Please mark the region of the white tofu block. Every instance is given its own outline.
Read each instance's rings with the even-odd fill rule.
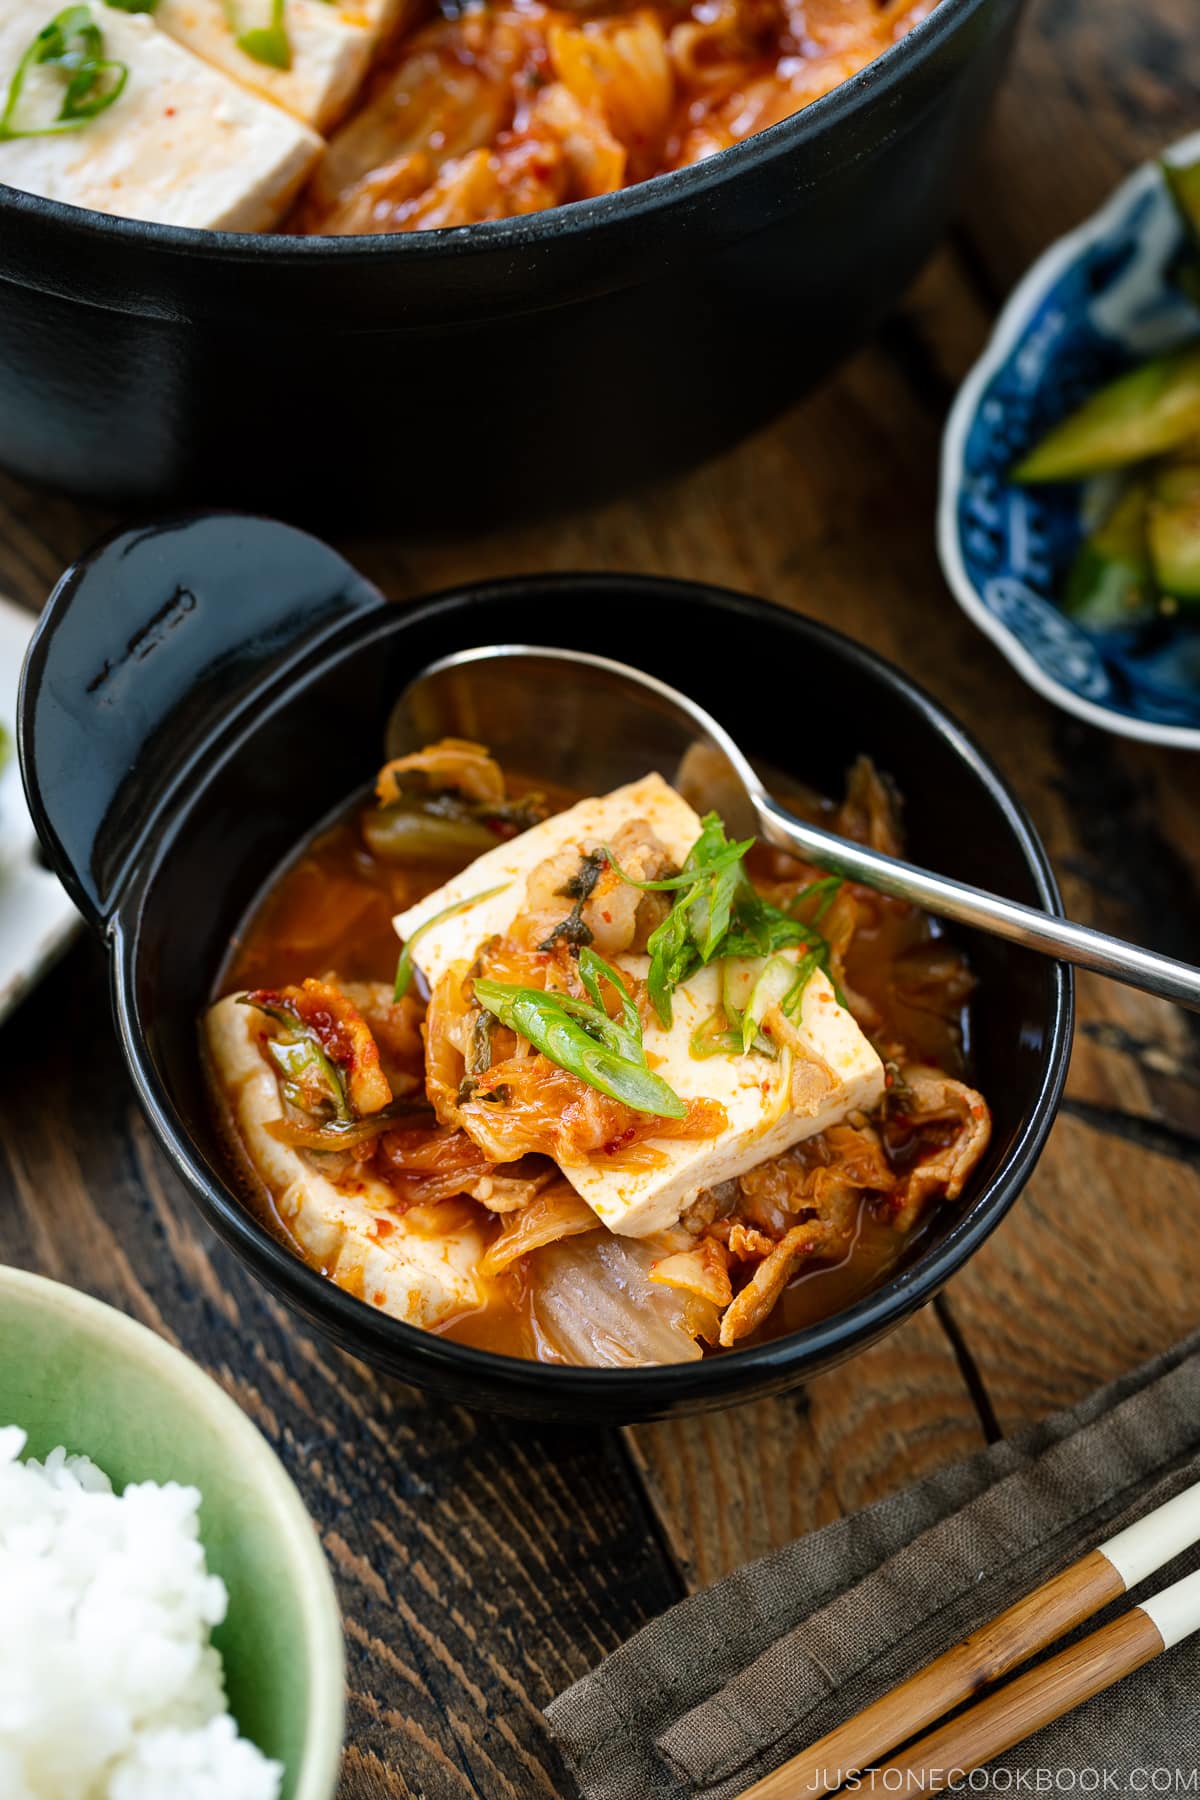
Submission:
[[[659,1166],[621,1170],[604,1158],[562,1172],[608,1228],[622,1235],[642,1237],[671,1227],[703,1191],[736,1176],[837,1123],[856,1110],[869,1111],[883,1095],[884,1071],[880,1058],[847,1010],[840,1006],[826,976],[818,970],[807,983],[794,1025],[812,1057],[811,1071],[798,1069],[802,1053],[785,1050],[774,1060],[762,1054],[692,1056],[691,1037],[715,1012],[721,999],[721,967],[716,963],[698,972],[673,994],[673,1019],[669,1030],[652,1020],[643,1033],[648,1065],[683,1098],[719,1101],[727,1115],[727,1127],[713,1140],[659,1139]],[[621,956],[617,963],[632,974],[643,975],[648,965],[645,957]]]
[[[337,1186],[301,1152],[280,1142],[266,1127],[285,1112],[278,1079],[263,1057],[257,1043],[262,1018],[231,995],[210,1008],[205,1022],[208,1053],[228,1115],[248,1166],[307,1258],[350,1292],[409,1324],[432,1329],[456,1313],[478,1307],[484,1298],[475,1272],[485,1248],[483,1231],[469,1227],[434,1235],[416,1230],[410,1215],[394,1212],[395,1196],[389,1186],[369,1176],[344,1176]]]
[[[207,62],[317,130],[327,133],[344,115],[365,74],[387,13],[381,0],[376,0],[372,12],[350,0],[287,0],[284,22],[291,49],[291,68],[283,70],[261,62],[240,48],[224,0],[158,0],[153,17],[161,28]],[[265,22],[269,7],[261,0],[233,0],[242,29]]]
[[[604,1224],[621,1235],[646,1236],[672,1226],[703,1190],[735,1176],[860,1110],[869,1111],[883,1095],[884,1071],[879,1057],[819,970],[807,983],[795,1027],[810,1055],[784,1050],[775,1061],[760,1053],[693,1057],[690,1040],[720,1004],[722,971],[718,963],[701,970],[673,995],[673,1024],[666,1030],[653,1020],[643,1029],[647,1063],[685,1099],[710,1099],[724,1106],[728,1125],[714,1140],[650,1139],[658,1154],[655,1167],[623,1169],[607,1157],[562,1171]],[[612,838],[627,821],[646,820],[675,861],[681,864],[700,832],[700,817],[656,774],[606,796],[586,800],[479,858],[448,883],[393,921],[402,938],[455,902],[505,882],[503,891],[430,928],[414,947],[414,961],[432,986],[450,966],[472,961],[483,939],[507,930],[524,908],[526,878],[542,861],[568,847],[584,852]],[[644,976],[649,963],[644,956],[624,955],[615,960],[632,975]]]
[[[700,834],[701,821],[695,810],[655,772],[607,795],[584,800],[483,854],[445,885],[393,919],[402,940],[443,909],[498,885],[504,890],[433,927],[418,941],[413,960],[432,988],[453,963],[473,960],[481,941],[505,931],[524,908],[526,879],[542,862],[570,847],[583,854],[612,839],[623,824],[633,820],[646,820],[672,859],[681,864]]]
[[[104,55],[128,65],[126,88],[112,105],[75,131],[0,141],[0,181],[52,200],[119,216],[199,228],[263,231],[278,223],[323,151],[320,137],[281,110],[242,88],[168,36],[149,17],[93,3],[91,17],[102,32]],[[12,71],[38,30],[54,15],[54,8],[21,0],[0,0],[0,70]],[[20,117],[54,118],[62,102],[63,80],[52,68],[30,68],[20,105]]]

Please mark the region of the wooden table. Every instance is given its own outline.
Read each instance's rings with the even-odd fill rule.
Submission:
[[[1067,1099],[1025,1198],[944,1296],[880,1346],[794,1395],[712,1417],[604,1435],[521,1426],[447,1409],[367,1371],[303,1330],[204,1231],[137,1111],[110,1031],[102,950],[83,940],[0,1034],[3,1165],[0,1177],[0,1257],[97,1293],[184,1347],[232,1393],[284,1457],[317,1521],[339,1582],[351,1661],[346,1800],[518,1800],[573,1792],[541,1718],[543,1704],[662,1608],[742,1562],[1081,1396],[1195,1326],[1200,1268],[1200,1032],[1181,1012],[1086,976],[1079,983],[1079,1028]],[[698,576],[759,592],[839,625],[894,659],[966,720],[1017,788],[1045,837],[1074,916],[1194,959],[1200,939],[1200,759],[1127,744],[1072,721],[1030,692],[950,601],[935,560],[932,524],[941,420],[1002,299],[1038,249],[1092,209],[1133,162],[1200,124],[1200,39],[1191,0],[1043,0],[1033,6],[958,227],[894,318],[826,388],[754,440],[688,479],[590,514],[473,543],[349,543],[347,552],[396,599],[483,574],[560,567],[613,567]],[[111,521],[0,478],[0,588],[37,607],[62,566]]]

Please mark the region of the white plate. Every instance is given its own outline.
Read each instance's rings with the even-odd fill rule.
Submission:
[[[42,865],[37,839],[24,796],[16,750],[16,714],[18,685],[24,656],[36,622],[34,615],[0,597],[0,719],[6,738],[4,761],[0,773],[0,1020],[4,1019],[57,958],[83,920],[56,876]]]

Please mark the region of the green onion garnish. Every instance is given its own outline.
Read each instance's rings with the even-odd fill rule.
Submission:
[[[606,854],[621,878],[644,891],[675,891],[678,896],[667,916],[646,941],[651,960],[646,985],[656,1013],[665,1028],[672,1024],[672,993],[702,966],[727,957],[765,958],[795,944],[817,954],[814,966],[828,971],[829,946],[816,928],[841,884],[839,877],[826,877],[809,884],[792,902],[793,909],[812,895],[822,896],[814,923],[806,923],[771,905],[759,895],[746,872],[744,860],[755,839],[730,843],[718,814],[709,813],[702,822],[702,831],[678,875],[657,881],[638,882],[621,870],[611,849]]]
[[[693,1033],[689,1047],[690,1053],[694,1058],[703,1059],[716,1055],[740,1055],[742,1048],[740,1030],[735,1031],[722,1008],[717,1008]]]
[[[476,978],[473,984],[475,1000],[505,1026],[525,1038],[548,1059],[598,1091],[636,1111],[675,1119],[686,1117],[687,1104],[647,1066],[637,1008],[620,974],[586,946],[580,953],[578,971],[589,997],[586,1001],[563,993]],[[610,1019],[602,1003],[600,979],[610,981],[621,999],[621,1020]]]
[[[129,72],[127,64],[103,56],[103,37],[86,4],[66,7],[41,29],[23,54],[10,81],[0,116],[0,141],[59,134],[81,128],[113,104],[125,87]],[[54,68],[66,82],[58,115],[43,125],[21,125],[15,120],[28,73],[34,67]]]
[[[394,987],[394,1000],[399,1001],[407,991],[413,978],[414,966],[412,953],[415,946],[431,928],[446,919],[466,910],[477,903],[502,892],[510,883],[502,883],[453,903],[421,923],[412,933],[403,945],[397,965]]]
[[[827,875],[808,884],[801,892],[794,896],[787,909],[790,916],[794,916],[797,908],[805,901],[815,896],[821,896],[819,904],[809,924],[816,926],[820,924],[843,884],[843,878],[835,875]]]
[[[257,27],[243,28],[235,0],[225,0],[225,12],[238,48],[253,59],[264,65],[287,71],[292,67],[291,45],[285,22],[286,0],[271,0],[270,15],[267,24]]]

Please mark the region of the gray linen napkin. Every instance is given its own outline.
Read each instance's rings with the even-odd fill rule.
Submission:
[[[672,1608],[552,1703],[546,1715],[589,1800],[728,1800],[1112,1533],[1200,1477],[1200,1337],[1199,1333],[1162,1357],[1018,1437],[1002,1441],[914,1487],[787,1546]],[[1200,1640],[1197,1635],[971,1778],[970,1792],[1200,1795]],[[1192,1550],[1134,1593],[1135,1600],[1200,1566],[1200,1550]],[[1084,1628],[1089,1630],[1130,1603],[1124,1600]]]

